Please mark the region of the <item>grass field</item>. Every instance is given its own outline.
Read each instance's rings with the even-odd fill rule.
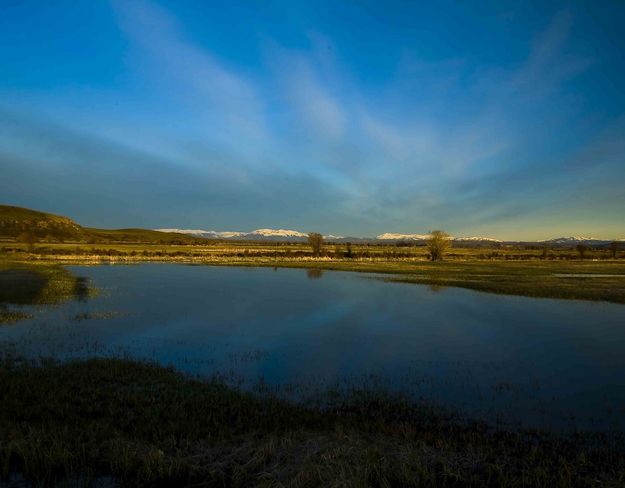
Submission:
[[[169,257],[184,256],[191,258],[231,257],[276,257],[281,259],[311,257],[312,253],[309,244],[296,242],[259,242],[247,241],[243,242],[200,239],[201,244],[183,244],[151,243],[138,242],[135,238],[135,242],[108,242],[91,244],[66,242],[39,243],[35,245],[35,253],[43,255],[58,255],[130,257],[139,258],[143,256],[155,258],[160,255]],[[547,261],[578,260],[580,256],[575,249],[565,248],[557,248],[545,249],[538,246],[506,246],[497,247],[452,247],[446,255],[446,260],[543,260]],[[428,251],[426,245],[362,244],[341,244],[325,243],[320,257],[331,258],[403,260],[408,259],[428,260]],[[28,244],[8,240],[0,241],[0,254],[27,252],[30,248]],[[584,256],[586,260],[608,260],[613,259],[612,251],[606,249],[589,249]],[[618,252],[615,258],[625,260],[625,249]],[[130,232],[127,237],[130,241],[133,236]],[[351,256],[347,253],[351,247]],[[162,234],[168,236],[175,234]]]
[[[540,297],[592,300],[625,303],[625,255],[621,252],[615,260],[608,250],[592,250],[582,261],[574,250],[566,249],[544,252],[538,249],[508,248],[504,249],[474,248],[453,248],[444,262],[430,262],[424,246],[405,247],[374,245],[352,246],[349,255],[346,246],[326,245],[320,257],[313,257],[306,244],[264,243],[236,243],[215,241],[207,245],[198,246],[172,245],[119,244],[100,247],[84,244],[39,244],[33,250],[24,245],[13,243],[0,243],[0,262],[64,264],[132,263],[141,262],[175,262],[212,265],[290,267],[376,273],[386,274],[389,280],[430,285],[439,290],[445,287],[461,287],[485,292]]]
[[[595,486],[616,487],[625,484],[625,446],[620,434],[579,434],[563,436],[529,431],[497,431],[480,424],[461,423],[443,410],[407,402],[378,393],[354,392],[321,408],[290,405],[268,394],[260,396],[233,390],[216,381],[199,382],[158,366],[121,360],[103,359],[61,364],[46,360],[35,365],[7,357],[0,360],[0,477],[27,480],[43,485],[64,480],[83,485],[95,480],[131,486],[449,486],[548,487]]]

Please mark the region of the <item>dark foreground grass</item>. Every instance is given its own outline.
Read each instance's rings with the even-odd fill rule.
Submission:
[[[463,425],[437,410],[375,395],[356,395],[322,410],[288,404],[271,397],[252,396],[214,382],[199,382],[158,366],[120,360],[101,359],[61,364],[50,362],[34,365],[7,358],[0,360],[0,475],[5,481],[17,473],[34,484],[53,484],[63,480],[86,484],[96,479],[127,486],[474,486],[544,486],[549,488],[571,486],[625,486],[625,466],[623,440],[615,435],[583,434],[564,438],[537,432],[491,431],[481,424]]]

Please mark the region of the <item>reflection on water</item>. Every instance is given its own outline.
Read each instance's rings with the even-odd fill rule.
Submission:
[[[31,313],[22,310],[25,306],[57,304],[72,299],[83,302],[94,293],[88,278],[74,275],[66,269],[60,266],[3,264],[0,268],[0,324],[6,324],[33,317]]]
[[[322,277],[323,275],[323,270],[315,268],[311,268],[306,270],[307,276],[310,279],[318,279]]]
[[[431,291],[434,293],[439,293],[445,289],[446,288],[444,285],[434,284],[431,284],[427,285],[430,291]]]
[[[555,427],[622,428],[625,418],[625,306],[616,304],[542,299],[485,294],[464,289],[448,288],[442,293],[427,286],[384,282],[367,278],[366,274],[325,271],[322,280],[296,269],[205,267],[169,264],[146,264],[130,266],[69,267],[71,276],[82,276],[103,292],[85,301],[67,300],[54,306],[23,305],[21,311],[34,315],[12,327],[0,327],[0,346],[20,354],[65,358],[116,354],[157,361],[193,374],[210,375],[221,372],[227,380],[250,387],[258,382],[282,388],[286,395],[301,398],[313,388],[377,387],[449,406],[490,421],[522,422],[527,425]]]
[[[10,268],[8,269],[0,270],[0,301],[3,305],[10,304],[20,305],[37,303],[41,296],[43,296],[43,291],[49,280],[42,274],[30,269],[14,269]]]
[[[75,277],[72,293],[73,298],[79,301],[85,301],[95,292],[90,286],[90,282],[88,278],[84,277]]]

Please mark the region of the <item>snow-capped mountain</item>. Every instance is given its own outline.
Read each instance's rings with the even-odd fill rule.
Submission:
[[[166,229],[153,229],[160,232],[169,232],[185,234],[192,235],[197,237],[214,238],[236,238],[242,236],[247,233],[241,232],[237,232],[225,231],[221,232],[208,230],[196,229]]]
[[[281,229],[258,229],[247,234],[252,236],[273,237],[296,237],[307,238],[308,234],[293,230]]]
[[[487,237],[473,236],[469,237],[452,237],[452,240],[461,241],[465,241],[478,242],[487,241],[489,242],[500,243],[504,241],[500,241],[502,240]]]
[[[410,234],[388,233],[384,233],[377,236],[376,235],[376,239],[381,240],[424,240],[429,238],[429,235],[425,234]]]
[[[307,238],[307,234],[302,232],[286,229],[258,229],[249,232],[235,231],[219,231],[196,229],[162,229],[154,229],[161,232],[172,232],[192,235],[198,237],[217,239],[243,239],[252,240],[256,239],[261,240],[265,239],[274,240],[299,240]]]
[[[590,244],[602,244],[610,241],[599,239],[593,237],[573,236],[568,237],[561,237],[552,239],[536,241],[539,242],[548,244],[567,245],[573,245],[581,243]]]
[[[613,242],[621,243],[625,241],[625,239],[604,239],[592,237],[580,236],[571,236],[567,237],[561,237],[550,239],[533,241],[533,243],[540,244],[544,246],[563,247],[567,247],[572,248],[579,244],[583,244],[594,247],[606,247],[611,246]]]
[[[420,241],[429,239],[429,234],[410,234],[388,233],[377,235],[376,240],[385,240],[402,241],[411,240]],[[497,242],[503,242],[496,239],[485,237],[471,236],[473,237],[451,237],[450,236],[451,240],[461,241],[482,242],[480,241]]]
[[[247,232],[241,231],[219,231],[196,229],[161,228],[155,230],[163,232],[172,232],[213,239],[252,240],[287,241],[305,241],[308,235],[307,233],[289,229],[277,229],[263,228]],[[573,246],[582,243],[593,246],[606,246],[615,240],[599,239],[592,237],[575,236],[533,241],[503,241],[489,237],[477,236],[468,236],[466,237],[450,237],[450,239],[468,246],[483,246],[488,244],[503,243],[513,244],[526,243],[533,243],[554,246]],[[429,234],[382,233],[374,238],[358,237],[348,237],[333,235],[324,235],[324,239],[329,242],[343,242],[362,243],[380,241],[390,243],[410,241],[423,242],[429,238]],[[618,242],[624,242],[625,239],[617,239]]]

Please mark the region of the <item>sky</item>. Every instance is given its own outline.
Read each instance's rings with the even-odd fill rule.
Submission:
[[[183,228],[248,231],[258,228],[283,228],[353,236],[374,236],[385,232],[422,233],[439,228],[459,237],[479,235],[503,239],[536,239],[575,235],[611,239],[625,236],[625,0],[598,0],[586,2],[521,1],[433,2],[353,1],[158,1],[150,0],[76,1],[0,0],[0,202],[66,215],[89,227]]]

